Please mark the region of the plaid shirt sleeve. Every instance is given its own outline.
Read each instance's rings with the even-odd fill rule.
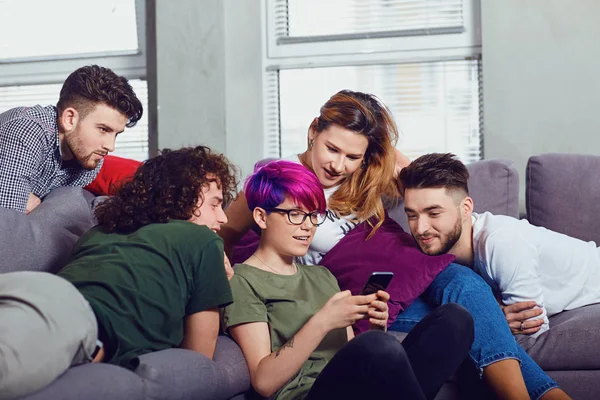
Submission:
[[[24,212],[30,194],[32,190],[32,181],[35,177],[43,159],[43,141],[40,135],[40,127],[33,122],[21,119],[16,119],[0,126],[0,206]]]

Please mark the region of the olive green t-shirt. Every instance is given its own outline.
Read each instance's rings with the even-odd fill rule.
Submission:
[[[271,340],[271,351],[275,351],[287,343],[326,302],[340,290],[336,280],[325,267],[298,265],[298,272],[293,275],[280,275],[261,270],[247,264],[239,264],[234,267],[235,274],[230,283],[235,301],[223,310],[223,322],[226,329],[239,324],[254,322],[268,322]],[[346,329],[337,329],[329,332],[295,376],[270,398],[279,400],[296,399],[303,399],[322,370],[335,354],[348,341]]]
[[[231,303],[232,295],[224,268],[224,253],[222,240],[206,226],[200,226],[187,221],[173,220],[167,223],[159,223],[147,225],[130,234],[106,233],[99,227],[95,227],[82,236],[73,249],[70,261],[58,274],[74,284],[90,304],[97,318],[106,353],[105,361],[135,369],[138,355],[179,346],[184,336],[184,320],[186,316],[202,311]]]

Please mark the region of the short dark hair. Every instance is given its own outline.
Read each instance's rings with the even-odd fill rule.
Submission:
[[[236,192],[238,170],[223,154],[214,154],[207,146],[196,146],[172,151],[167,149],[163,150],[161,154],[141,164],[131,180],[123,184],[115,195],[102,202],[94,211],[99,224],[108,232],[130,233],[146,225],[154,223],[165,223],[173,219],[189,220],[198,207],[198,197],[202,195],[202,188],[214,181],[223,192],[223,204],[227,206]]]
[[[61,115],[64,110],[69,107],[75,108],[83,119],[99,103],[104,103],[128,117],[127,127],[133,127],[143,115],[143,106],[126,78],[117,75],[110,69],[96,65],[91,65],[79,68],[68,76],[62,87],[57,105],[58,114]]]
[[[445,188],[450,191],[461,191],[468,196],[469,192],[468,185],[469,173],[465,165],[458,159],[456,155],[449,153],[430,153],[422,156],[414,160],[406,167],[402,169],[399,176],[403,190],[409,189],[428,188]]]

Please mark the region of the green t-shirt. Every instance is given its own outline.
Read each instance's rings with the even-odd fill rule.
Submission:
[[[195,313],[231,303],[232,296],[224,268],[223,240],[207,227],[180,220],[167,222],[147,225],[130,234],[106,233],[99,227],[95,227],[82,236],[73,249],[70,261],[58,274],[74,284],[91,305],[103,334],[106,356],[105,361],[135,369],[137,356],[147,353],[179,346],[184,336],[184,317]]]
[[[271,340],[271,350],[275,351],[289,341],[306,323],[334,294],[340,291],[336,280],[326,268],[319,266],[308,266],[298,265],[298,272],[292,276],[275,274],[244,264],[235,265],[235,274],[230,283],[235,301],[223,310],[223,322],[226,329],[236,325],[253,322],[268,322]],[[305,397],[318,375],[335,354],[348,341],[346,329],[337,329],[329,332],[295,376],[275,394],[270,398],[279,400],[288,399],[301,399]]]

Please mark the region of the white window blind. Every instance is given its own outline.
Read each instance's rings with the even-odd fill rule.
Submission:
[[[111,154],[126,158],[130,158],[142,161],[148,158],[148,104],[147,83],[143,80],[137,80],[131,79],[129,82],[140,100],[144,108],[144,113],[142,117],[133,128],[126,128],[124,132],[117,137],[115,151]],[[48,105],[56,105],[62,85],[62,84],[55,84],[18,86],[0,87],[0,113],[12,108],[20,106],[32,106],[38,104],[45,106]]]
[[[95,55],[134,54],[138,52],[138,36],[136,19],[135,0],[0,0],[0,13],[3,17],[0,27],[0,61],[31,60],[42,58],[60,58],[81,57]]]
[[[455,33],[464,32],[463,15],[463,0],[380,0],[376,1],[358,0],[277,0],[274,6],[277,43],[293,43],[322,40],[340,40],[395,36],[410,36]]]
[[[308,124],[319,114],[319,108],[332,95],[343,88],[376,94],[390,109],[400,130],[399,149],[411,159],[430,152],[454,152],[466,163],[481,159],[481,134],[480,73],[478,60],[455,61],[359,66],[350,66],[283,70],[269,73],[271,89],[268,93],[279,93],[278,99],[275,95],[266,95],[267,116],[267,150],[270,156],[284,156],[301,152],[306,149]],[[278,130],[281,136],[274,136]],[[273,81],[279,76],[278,82]]]
[[[308,124],[319,114],[319,107],[336,92],[346,89],[370,93],[380,98],[390,109],[400,131],[398,148],[412,159],[429,152],[454,152],[466,163],[482,159],[482,138],[481,69],[480,0],[265,0],[266,17],[265,24],[266,40],[264,84],[265,157],[284,156],[306,150]]]

